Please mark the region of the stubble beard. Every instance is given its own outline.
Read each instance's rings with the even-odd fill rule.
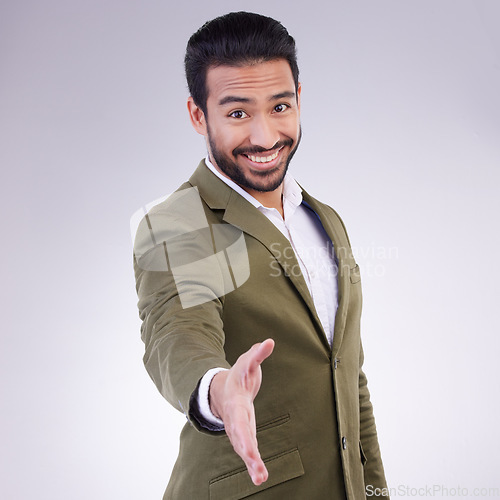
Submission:
[[[208,126],[207,134],[211,152],[215,162],[222,172],[240,186],[245,189],[249,189],[260,192],[268,192],[276,190],[282,183],[288,169],[290,163],[300,143],[302,132],[301,127],[299,130],[299,136],[295,145],[291,150],[287,157],[282,159],[280,163],[272,170],[260,171],[252,171],[253,175],[259,178],[260,181],[249,178],[237,163],[228,156],[218,150]],[[251,148],[236,148],[231,152],[235,160],[239,154],[248,153],[262,153],[270,150],[258,147]],[[292,147],[294,143],[293,139],[289,138],[275,144],[271,150],[283,147]]]

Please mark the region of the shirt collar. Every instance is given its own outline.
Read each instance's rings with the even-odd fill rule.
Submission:
[[[288,206],[293,211],[303,202],[302,189],[288,172],[285,176],[283,183],[283,205],[285,210]],[[222,175],[213,165],[207,156],[205,160],[206,166],[220,179],[226,184],[257,208],[260,208],[268,210],[273,210],[265,206],[232,180]]]

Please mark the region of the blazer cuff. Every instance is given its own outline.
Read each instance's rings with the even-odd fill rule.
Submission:
[[[208,370],[202,378],[201,378],[197,388],[194,392],[191,399],[191,414],[201,427],[211,431],[220,431],[224,430],[224,425],[223,421],[215,416],[210,409],[209,394],[210,385],[213,378],[216,374],[222,371],[227,371],[227,368],[219,368],[221,367]]]

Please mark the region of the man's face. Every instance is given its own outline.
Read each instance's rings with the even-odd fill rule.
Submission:
[[[289,163],[300,141],[300,85],[297,94],[291,70],[287,61],[282,59],[243,67],[220,66],[209,68],[206,78],[208,94],[206,109],[206,133],[210,159],[220,171],[248,191],[266,192],[275,190],[281,185]]]

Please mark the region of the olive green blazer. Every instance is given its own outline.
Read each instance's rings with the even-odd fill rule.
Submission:
[[[218,178],[201,162],[194,174],[176,193],[195,187],[208,224],[205,228],[192,227],[181,231],[188,237],[180,238],[176,223],[182,216],[167,201],[155,206],[142,221],[137,232],[134,259],[142,337],[145,344],[144,363],[149,374],[163,396],[189,419],[180,435],[180,451],[163,499],[189,500],[235,500],[249,497],[261,499],[344,499],[357,500],[365,498],[365,486],[372,485],[372,490],[386,486],[366,377],[362,371],[363,355],[360,338],[361,290],[360,270],[353,257],[344,225],[335,211],[303,192],[303,199],[317,214],[334,245],[338,264],[339,300],[332,348],[328,343],[297,261],[288,241],[263,214]],[[202,376],[212,367],[229,367],[246,349],[267,338],[275,339],[275,352],[262,364],[263,382],[255,403],[259,449],[269,472],[269,480],[258,487],[253,485],[241,459],[237,456],[224,432],[215,432],[202,428],[194,417],[192,397]],[[213,253],[228,256],[214,238],[216,232],[233,226],[233,240],[244,244],[245,254],[229,261],[233,268],[221,289],[203,277],[204,269],[199,271],[201,300],[188,303],[181,301],[181,289],[194,281],[189,274],[178,272],[172,262],[182,265],[203,258],[207,241],[213,245]],[[227,260],[210,261],[211,272]],[[191,202],[180,203],[188,212]],[[153,234],[153,244],[145,242]]]

